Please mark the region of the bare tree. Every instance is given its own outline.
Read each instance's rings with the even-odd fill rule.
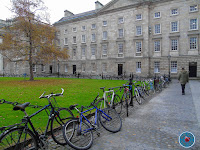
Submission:
[[[11,59],[15,58],[16,59],[29,62],[30,72],[30,80],[34,80],[33,69],[33,64],[39,61],[49,62],[53,60],[64,59],[68,58],[67,50],[61,48],[57,46],[56,41],[56,31],[55,27],[51,26],[46,16],[46,8],[42,0],[12,0],[12,4],[13,6],[11,10],[16,14],[13,21],[13,24],[4,28],[3,38],[3,42],[0,46],[0,50],[2,50],[2,54],[8,58]]]

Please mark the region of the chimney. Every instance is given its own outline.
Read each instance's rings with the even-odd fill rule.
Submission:
[[[67,10],[65,10],[64,13],[64,17],[66,17],[74,15],[73,13]]]
[[[102,5],[99,1],[96,1],[95,4],[95,10],[99,9],[103,7],[103,3]]]

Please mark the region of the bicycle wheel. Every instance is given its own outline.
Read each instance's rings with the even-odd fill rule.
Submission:
[[[119,96],[120,95],[114,95],[113,106],[114,110],[115,109],[118,114],[120,114],[122,110],[122,102]]]
[[[69,109],[65,108],[61,108],[57,110],[55,114],[53,118],[52,117],[51,126],[51,134],[54,141],[58,144],[62,145],[66,145],[66,141],[64,139],[62,131],[63,125],[69,120],[73,118],[74,118],[73,114]]]
[[[115,109],[110,108],[106,108],[104,109],[99,111],[99,113],[98,118],[102,126],[107,130],[114,133],[119,131],[120,130],[122,126],[122,122],[120,117],[118,113],[117,113]]]
[[[2,134],[0,138],[0,149],[3,150],[3,149],[8,150],[38,150],[37,141],[34,134],[29,129],[25,129],[25,127],[19,127],[17,128],[12,128],[9,130],[5,132],[4,133],[6,134]]]
[[[81,150],[89,149],[91,146],[93,142],[93,134],[91,130],[89,130],[90,126],[87,124],[83,122],[82,121],[81,128],[81,132],[80,129],[80,123],[78,119],[72,119],[65,123],[64,127],[63,128],[63,132],[64,138],[69,146],[70,146],[76,149]]]
[[[141,98],[137,89],[134,89],[134,93],[136,100],[140,106],[141,102],[142,104]]]

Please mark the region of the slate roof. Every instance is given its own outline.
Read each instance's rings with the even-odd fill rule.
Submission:
[[[62,18],[58,21],[53,24],[55,24],[64,22],[72,20],[81,18],[94,15],[97,13],[97,10],[93,10],[89,11],[77,14],[65,17]]]

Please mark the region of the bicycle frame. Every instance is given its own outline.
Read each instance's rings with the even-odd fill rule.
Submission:
[[[49,116],[45,131],[43,135],[44,137],[48,134],[47,133],[49,126],[51,120],[53,116],[56,112],[54,108],[51,104],[47,104],[49,105],[46,105],[42,108],[36,112],[29,116],[27,114],[24,110],[24,112],[26,116],[22,119],[22,123],[25,123],[24,128],[27,129],[28,129],[28,124],[29,124],[32,130],[32,131],[34,134],[38,142],[39,142],[41,141],[39,135],[39,134],[36,130],[31,121],[31,118],[38,114],[39,113],[49,108],[50,106],[51,108],[50,114],[48,114],[47,110],[46,112],[48,115]]]
[[[108,91],[104,91],[103,97],[104,99],[104,109],[106,106],[106,102],[107,98],[106,94],[108,93],[112,93],[112,97],[109,105],[112,107],[115,93],[114,90],[110,90]]]
[[[100,112],[102,112],[106,117],[103,116],[106,120],[108,120],[108,118],[113,119],[105,113],[101,109],[99,109],[95,106],[92,108],[85,111],[81,112],[76,107],[75,108],[79,113],[80,115],[79,121],[80,121],[80,133],[81,133],[81,126],[83,121],[83,118],[92,126],[91,128],[85,130],[84,133],[87,133],[88,131],[95,130],[95,126],[97,123],[99,110]],[[85,113],[94,109],[96,109],[96,111],[95,111],[95,123],[93,124],[87,119],[88,118],[83,115]],[[108,117],[107,119],[106,117]]]

